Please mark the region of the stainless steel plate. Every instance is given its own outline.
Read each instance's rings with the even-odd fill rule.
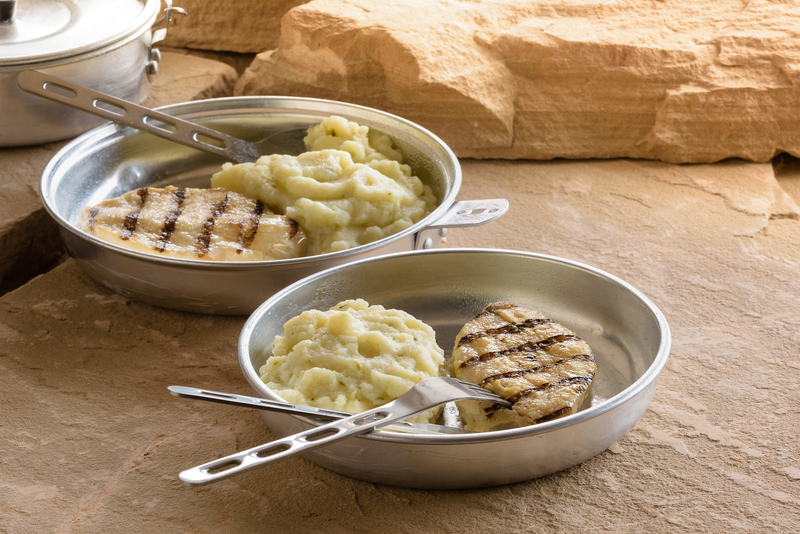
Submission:
[[[331,115],[339,115],[390,135],[417,176],[433,188],[439,206],[420,222],[397,234],[369,244],[340,252],[294,259],[259,262],[220,262],[174,259],[134,251],[102,241],[76,228],[81,208],[144,186],[208,187],[210,176],[220,169],[225,160],[136,130],[111,124],[90,131],[64,147],[48,164],[41,181],[41,196],[46,209],[60,225],[62,237],[70,254],[82,268],[104,285],[124,295],[157,305],[180,310],[220,314],[248,314],[274,292],[293,282],[318,271],[354,260],[387,253],[437,247],[445,230],[438,223],[445,220],[452,227],[451,211],[461,184],[461,173],[457,158],[444,143],[431,133],[404,119],[365,107],[316,99],[280,97],[239,97],[194,102],[159,108],[164,111],[249,141],[255,141],[286,130],[304,129]],[[302,134],[295,140],[303,151]]]
[[[658,375],[668,359],[671,341],[668,323],[655,305],[635,288],[611,275],[591,267],[555,257],[515,251],[478,249],[445,249],[394,254],[335,267],[302,280],[275,294],[256,310],[246,322],[239,340],[239,361],[244,375],[258,396],[277,399],[257,375],[275,336],[283,333],[283,323],[307,309],[327,309],[343,299],[362,298],[371,303],[404,310],[435,328],[438,343],[449,357],[459,329],[489,303],[504,300],[540,311],[576,332],[591,345],[599,367],[592,394],[591,407],[574,415],[529,427],[495,432],[437,436],[376,434],[351,439],[307,454],[307,459],[341,474],[384,484],[429,488],[462,488],[498,485],[530,479],[571,467],[599,453],[626,434],[644,413],[655,391]],[[263,419],[278,436],[292,435],[313,424],[306,418],[263,412]]]

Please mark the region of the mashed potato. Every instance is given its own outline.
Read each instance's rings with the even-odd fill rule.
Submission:
[[[272,155],[261,157],[256,163],[228,164],[210,180],[213,187],[221,187],[263,201],[271,210],[297,221],[308,236],[308,255],[340,251],[375,241],[402,231],[428,215],[436,207],[436,199],[430,187],[423,184],[402,161],[402,157],[391,145],[391,141],[387,136],[370,132],[368,128],[338,117],[330,117],[311,129],[304,140],[309,151],[298,156]]]
[[[267,386],[288,402],[357,413],[374,408],[397,398],[423,379],[442,375],[444,371],[444,352],[436,343],[434,329],[403,311],[390,309],[358,299],[341,302],[326,312],[315,310],[306,311],[284,324],[284,336],[277,336],[272,345],[272,354],[260,370],[260,376]],[[410,419],[419,422],[434,422],[442,409],[434,409],[422,413]]]
[[[394,149],[390,138],[382,133],[370,131],[369,127],[348,121],[341,117],[333,116],[324,120],[319,124],[309,129],[308,134],[304,139],[306,147],[309,151],[315,151],[331,149],[349,152],[354,163],[368,163],[374,161],[388,160],[403,163],[402,154]]]

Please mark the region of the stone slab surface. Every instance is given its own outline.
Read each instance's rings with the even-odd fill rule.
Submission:
[[[4,186],[0,192],[0,246],[4,252],[0,256],[0,294],[18,285],[37,273],[42,272],[59,261],[65,252],[59,241],[57,225],[46,213],[40,201],[38,190],[41,176],[48,162],[69,141],[63,141],[34,147],[14,148],[0,148],[0,167],[2,171]],[[197,99],[230,96],[237,77],[236,71],[226,64],[183,54],[164,53],[160,64],[159,73],[154,79],[152,92],[144,104],[150,108]]]
[[[643,2],[635,0],[613,2],[549,0],[520,2],[515,0],[444,1],[408,0],[380,3],[369,0],[317,0],[290,10],[283,18],[278,48],[259,54],[237,84],[236,95],[293,95],[342,100],[385,110],[419,123],[444,139],[460,157],[527,159],[631,157],[676,162],[711,162],[733,157],[765,162],[781,151],[800,156],[800,83],[800,6],[792,2],[709,0]]]
[[[254,411],[171,397],[165,387],[178,384],[249,394],[236,362],[236,340],[245,318],[221,318],[172,312],[133,302],[109,292],[84,275],[71,260],[0,299],[0,372],[4,377],[0,442],[0,531],[17,533],[200,532],[584,532],[647,533],[700,532],[794,532],[800,524],[800,406],[800,361],[796,357],[800,318],[800,210],[775,179],[771,165],[732,161],[717,165],[677,166],[655,162],[613,160],[537,162],[465,161],[461,199],[508,197],[512,208],[502,219],[483,227],[450,231],[446,247],[497,247],[546,253],[591,264],[626,280],[649,296],[664,313],[673,332],[673,350],[648,411],[625,438],[581,465],[541,479],[489,489],[458,491],[426,491],[377,485],[343,477],[296,458],[197,490],[182,486],[176,476],[182,469],[271,440],[273,436]]]

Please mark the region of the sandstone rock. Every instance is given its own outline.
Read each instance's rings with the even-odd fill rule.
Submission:
[[[198,489],[183,487],[176,477],[181,470],[274,439],[254,410],[171,397],[165,387],[175,384],[248,394],[250,390],[237,365],[236,340],[245,318],[204,316],[162,310],[122,298],[89,279],[71,261],[0,298],[0,371],[5,378],[2,393],[0,532],[175,532],[419,532],[480,533],[489,530],[515,534],[594,531],[663,533],[686,532],[793,532],[800,523],[800,455],[798,451],[800,366],[795,356],[800,319],[800,221],[797,208],[777,188],[770,165],[733,161],[712,165],[671,165],[656,161],[464,161],[463,199],[508,197],[510,212],[490,225],[450,231],[447,246],[509,248],[556,255],[594,265],[633,284],[661,308],[672,328],[673,350],[648,411],[631,432],[605,452],[567,471],[510,486],[466,491],[426,491],[375,485],[335,474],[298,457]]]
[[[764,162],[783,150],[800,156],[800,77],[800,7],[794,3],[693,0],[689,2],[612,2],[547,0],[534,2],[499,0],[425,2],[421,0],[380,3],[363,0],[317,0],[287,12],[278,49],[260,54],[238,81],[236,95],[279,94],[337,99],[379,108],[413,120],[441,136],[461,158],[641,158],[677,162],[711,162],[733,157]]]
[[[175,17],[169,28],[168,35],[164,42],[168,46],[209,50],[247,53],[260,52],[274,48],[277,44],[280,33],[280,21],[282,16],[293,7],[304,4],[310,0],[272,0],[268,2],[261,0],[231,0],[220,2],[211,2],[203,0],[174,0],[173,5],[185,9],[188,15]]]
[[[149,107],[156,107],[169,104],[204,99],[230,96],[238,77],[234,68],[221,62],[184,54],[165,52],[162,56],[159,72],[155,78],[152,92],[144,104]]]
[[[56,224],[44,210],[38,195],[38,185],[43,171],[48,162],[68,141],[33,147],[19,148],[0,148],[0,165],[4,170],[4,186],[0,192],[0,246],[3,252],[0,256],[0,294],[20,285],[34,276],[47,270],[64,257],[65,251],[60,241]],[[152,92],[145,105],[153,107],[196,99],[230,96],[237,76],[233,68],[221,63],[186,55],[165,53],[160,64],[160,71],[155,78]]]
[[[255,56],[255,53],[245,53],[223,52],[163,46],[159,43],[159,49],[165,52],[176,54],[189,55],[215,61],[229,65],[235,69],[237,73],[237,77],[249,66]]]

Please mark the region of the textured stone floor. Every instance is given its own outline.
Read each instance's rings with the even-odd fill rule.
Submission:
[[[174,533],[260,532],[621,532],[792,532],[800,529],[800,409],[796,400],[800,385],[800,224],[796,162],[788,160],[771,165],[731,161],[710,165],[678,165],[630,160],[526,162],[464,160],[461,199],[507,197],[512,207],[504,218],[480,228],[451,230],[445,246],[519,249],[570,258],[604,269],[639,288],[664,311],[673,333],[673,350],[651,405],[634,429],[608,450],[578,466],[544,478],[496,488],[458,491],[428,491],[378,485],[342,477],[298,457],[200,489],[185,488],[176,477],[182,469],[268,441],[273,437],[255,411],[171,397],[165,388],[174,383],[249,394],[236,362],[236,342],[244,317],[215,317],[174,312],[127,300],[98,285],[69,260],[0,298],[0,468],[0,532],[25,533],[169,532]],[[36,213],[37,172],[51,147],[0,151],[0,162],[19,164],[16,197],[3,197],[0,213],[21,217]],[[173,97],[187,100],[208,87],[225,86],[223,68],[193,93]],[[186,81],[167,84],[176,91]]]

